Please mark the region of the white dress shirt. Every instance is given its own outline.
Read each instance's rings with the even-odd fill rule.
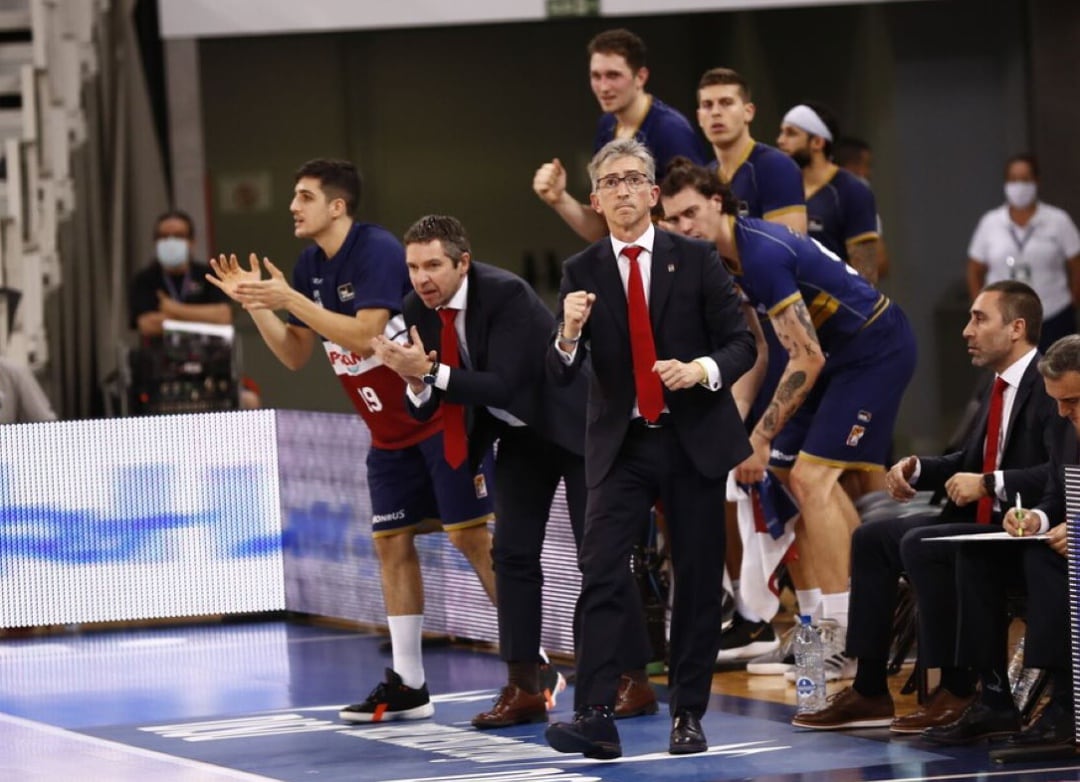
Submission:
[[[615,257],[624,292],[628,292],[629,278],[631,267],[629,258],[622,253],[625,248],[631,246],[642,247],[642,252],[638,255],[637,264],[641,277],[647,306],[649,303],[651,288],[652,255],[656,232],[651,222],[643,234],[632,242],[624,242],[612,236],[609,237]],[[706,372],[706,380],[700,384],[713,391],[719,390],[722,385],[719,369],[714,359],[710,355],[694,359],[694,363],[698,363]],[[577,349],[576,344],[569,353],[560,347],[557,334],[556,339],[556,350],[566,364],[572,363]],[[640,412],[635,400],[632,417],[640,417]],[[664,412],[669,411],[665,404]]]
[[[454,324],[462,367],[464,369],[471,367],[466,338],[465,317],[469,281],[466,275],[455,293],[443,308],[456,309]],[[434,387],[446,391],[450,381],[451,368],[440,361],[436,374]],[[426,385],[419,394],[413,392],[411,386],[406,384],[407,396],[419,408],[431,398],[432,388]],[[519,427],[526,424],[501,408],[487,407],[488,411],[495,417],[512,426]],[[429,351],[433,346],[425,346]]]
[[[1020,383],[1031,362],[1035,357],[1037,349],[1033,348],[998,375],[1006,384],[1003,394],[1002,424],[998,434],[997,455],[994,476],[995,489],[993,499],[995,508],[1003,509],[1002,505],[1006,500],[1003,471],[999,468],[1002,456],[1002,446],[1005,441],[1012,411]],[[916,466],[910,482],[914,487],[921,472],[921,462],[916,458]],[[1036,501],[1040,498],[1031,498],[1031,501]],[[986,446],[984,438],[983,454]]]

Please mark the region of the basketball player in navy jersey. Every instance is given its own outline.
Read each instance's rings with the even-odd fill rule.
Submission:
[[[751,305],[769,316],[789,358],[778,385],[750,436],[755,453],[735,471],[740,482],[756,482],[770,469],[789,484],[804,515],[799,544],[821,585],[823,617],[836,621],[832,641],[834,679],[851,669],[842,653],[847,617],[850,534],[860,519],[838,481],[844,470],[884,471],[900,399],[914,371],[916,352],[914,337],[903,312],[837,257],[806,236],[762,220],[732,215],[733,199],[716,177],[705,169],[689,164],[673,168],[660,186],[666,224],[685,234],[713,242]]]
[[[286,367],[295,370],[305,365],[320,342],[353,405],[371,430],[372,445],[367,458],[367,475],[373,515],[372,532],[380,566],[392,645],[393,665],[365,701],[342,709],[339,716],[350,723],[428,718],[434,711],[426,684],[421,651],[423,584],[414,538],[435,520],[469,561],[493,603],[495,594],[488,523],[493,517],[493,501],[486,488],[491,478],[489,459],[475,475],[466,464],[452,469],[444,457],[441,415],[420,423],[405,408],[405,381],[373,356],[372,339],[377,335],[400,341],[407,339],[401,302],[411,288],[402,245],[383,227],[353,220],[360,199],[360,178],[355,166],[345,161],[313,160],[298,169],[291,206],[295,236],[313,240],[298,258],[291,287],[280,270],[265,257],[261,266],[253,253],[247,270],[232,256],[210,260],[213,274],[206,277],[248,310],[266,344]],[[288,311],[287,323],[276,316],[275,310]]]
[[[646,146],[656,161],[658,171],[663,172],[674,157],[684,156],[698,163],[705,163],[704,152],[690,122],[680,113],[644,90],[650,73],[646,63],[646,48],[642,39],[627,29],[613,29],[598,34],[589,42],[591,88],[603,113],[598,123],[593,145],[594,153],[616,138],[635,138]],[[607,227],[596,212],[566,192],[567,174],[560,160],[556,158],[538,168],[534,176],[533,187],[538,196],[556,211],[584,240],[593,241],[607,234]]]
[[[878,231],[876,203],[871,189],[855,175],[837,166],[831,159],[834,139],[838,136],[837,124],[831,112],[818,104],[807,102],[792,107],[783,117],[776,146],[792,158],[802,171],[806,203],[809,235],[852,266],[871,283],[876,285],[883,265],[883,245]]]

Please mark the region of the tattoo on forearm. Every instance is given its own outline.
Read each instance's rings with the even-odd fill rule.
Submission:
[[[783,376],[774,397],[763,416],[759,425],[764,436],[771,440],[776,435],[783,424],[791,416],[791,411],[801,405],[808,393],[806,372],[800,370],[795,370]],[[782,415],[782,411],[786,411],[788,415]]]
[[[789,375],[779,386],[776,393],[776,398],[779,403],[786,406],[793,400],[806,383],[807,377],[805,372],[800,370],[796,370]]]
[[[878,281],[878,254],[877,250],[879,242],[875,240],[858,243],[849,249],[849,263],[862,277],[875,286]]]
[[[770,404],[762,418],[761,422],[761,426],[765,435],[770,439],[776,434],[779,411],[777,403],[775,401]]]
[[[817,334],[804,301],[798,300],[792,306],[792,310],[794,315],[802,326],[814,345],[819,345]]]

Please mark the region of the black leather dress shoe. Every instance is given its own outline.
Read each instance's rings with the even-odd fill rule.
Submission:
[[[613,759],[622,756],[621,745],[611,708],[593,706],[578,709],[571,723],[557,722],[550,725],[545,732],[546,740],[553,749],[566,753],[580,753],[589,758],[598,759]]]
[[[960,716],[957,720],[947,725],[929,728],[921,734],[926,740],[936,744],[947,745],[969,744],[985,739],[1007,736],[1020,731],[1020,719],[1018,711],[1014,708],[995,709],[987,705],[980,700],[975,700]]]
[[[675,755],[705,752],[708,748],[708,744],[703,732],[699,718],[688,711],[683,710],[676,713],[673,719],[672,729],[670,737],[669,753]]]
[[[1035,722],[1024,731],[1011,737],[1008,744],[1014,747],[1028,747],[1062,745],[1069,745],[1075,743],[1075,729],[1073,716],[1070,708],[1051,700]]]

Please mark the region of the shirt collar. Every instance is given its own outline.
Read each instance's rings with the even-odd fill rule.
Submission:
[[[461,285],[445,306],[439,309],[448,308],[464,311],[466,308],[469,280],[467,274],[462,280]]]
[[[1012,364],[999,375],[1010,387],[1017,388],[1019,385],[1029,365],[1036,355],[1037,348],[1033,348]]]
[[[640,237],[630,242],[624,242],[612,236],[609,236],[616,259],[619,258],[624,248],[631,245],[636,245],[641,247],[650,254],[652,254],[655,237],[655,228],[651,221],[646,230]]]

